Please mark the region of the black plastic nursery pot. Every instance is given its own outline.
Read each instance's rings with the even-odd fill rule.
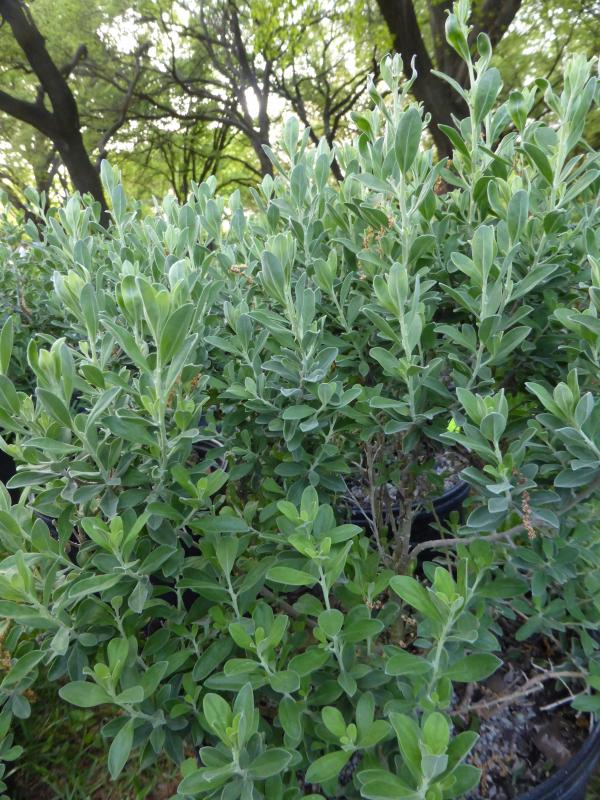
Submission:
[[[411,543],[417,544],[440,537],[434,526],[437,522],[444,522],[452,512],[457,511],[462,519],[462,506],[470,491],[469,484],[460,480],[457,484],[432,501],[433,511],[423,509],[416,514],[413,520],[411,530]],[[365,527],[365,518],[355,506],[351,518],[351,523]],[[399,507],[395,507],[393,513],[401,514]]]
[[[597,723],[590,735],[576,755],[567,762],[564,767],[560,768],[549,778],[533,790],[518,796],[517,800],[586,800],[586,791],[588,784],[600,761],[600,724]]]
[[[16,466],[15,461],[6,453],[0,450],[0,480],[5,486],[11,478],[16,474]],[[11,497],[16,498],[19,490],[9,490]]]
[[[462,518],[462,506],[471,491],[467,482],[461,481],[454,486],[433,500],[433,513],[424,509],[418,513],[413,521],[411,532],[411,540],[416,543],[439,537],[437,531],[432,527],[438,520],[442,522],[446,520],[452,512],[457,511]]]

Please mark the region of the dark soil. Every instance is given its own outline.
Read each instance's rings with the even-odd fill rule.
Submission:
[[[520,658],[512,661],[509,651],[505,668],[480,685],[468,687],[462,702],[473,709],[469,717],[469,727],[478,730],[480,737],[468,760],[483,771],[479,787],[467,796],[467,800],[512,800],[540,785],[557,769],[565,765],[578,751],[590,732],[589,717],[575,712],[565,700],[570,695],[567,686],[573,691],[573,681],[539,680],[551,662],[558,663],[559,659],[548,658],[550,643],[541,638],[538,642],[517,644]],[[510,696],[508,702],[497,702]]]

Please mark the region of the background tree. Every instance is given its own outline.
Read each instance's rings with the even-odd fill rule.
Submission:
[[[514,22],[498,45],[495,58],[501,68],[507,90],[531,83],[533,74],[541,74],[550,82],[555,90],[560,90],[562,82],[562,65],[567,54],[582,53],[589,59],[598,55],[598,43],[600,39],[600,0],[572,0],[565,2],[558,0],[531,0],[524,2]],[[591,113],[586,126],[586,139],[594,148],[600,146],[600,111],[597,107]],[[536,116],[543,113],[542,92],[532,111]]]
[[[260,177],[260,170],[253,162],[246,141],[240,132],[225,125],[211,125],[199,120],[178,120],[176,129],[165,120],[146,120],[144,124],[139,120],[132,120],[116,141],[110,153],[110,160],[119,166],[126,182],[136,196],[146,197],[149,190],[158,197],[171,190],[182,203],[191,189],[193,182],[200,183],[211,175],[218,175],[220,188],[253,186]]]
[[[261,174],[270,174],[273,166],[264,148],[272,145],[272,130],[278,126],[284,111],[292,111],[307,125],[311,126],[313,137],[325,136],[331,143],[344,127],[347,112],[357,104],[365,91],[367,74],[375,69],[378,56],[384,53],[385,38],[371,33],[369,46],[353,37],[358,7],[350,0],[335,4],[319,3],[314,0],[274,0],[270,4],[257,0],[205,0],[201,3],[179,0],[165,8],[163,0],[149,0],[140,9],[140,22],[158,27],[161,37],[147,85],[136,94],[148,104],[145,120],[176,119],[187,125],[192,121],[224,126],[240,133],[247,141]]]
[[[346,139],[354,129],[350,113],[364,102],[367,75],[376,71],[377,60],[391,48],[401,51],[407,70],[414,54],[419,75],[412,89],[432,116],[431,131],[441,156],[448,153],[448,142],[437,126],[463,114],[461,100],[429,71],[440,68],[462,83],[466,76],[456,54],[446,46],[442,28],[452,0],[201,0],[139,0],[133,7],[124,0],[34,0],[0,0],[0,9],[16,9],[35,30],[62,89],[60,97],[47,91],[6,19],[0,30],[0,171],[0,185],[17,205],[24,202],[23,187],[33,185],[48,196],[67,193],[74,186],[97,196],[97,166],[105,155],[121,167],[128,188],[142,199],[172,191],[182,199],[193,183],[214,172],[221,187],[245,186],[273,169],[264,148],[274,147],[284,118],[293,113],[310,129],[313,142],[324,136],[330,144]],[[494,59],[505,75],[504,92],[528,82],[541,64],[551,82],[559,81],[561,62],[568,51],[593,55],[599,30],[600,0],[474,0],[474,35],[485,27],[496,45]],[[70,113],[67,135],[59,135],[57,110],[65,96]],[[34,128],[32,115],[48,125]],[[70,135],[76,145],[65,147]]]
[[[0,90],[0,108],[6,113],[31,126],[51,141],[69,173],[75,188],[83,193],[89,192],[100,204],[102,209],[107,208],[98,173],[91,161],[84,144],[77,104],[67,79],[81,58],[86,56],[85,46],[78,48],[70,62],[62,67],[57,66],[47,50],[45,42],[25,4],[19,0],[0,0],[0,15],[5,23],[9,25],[15,40],[22,51],[32,71],[39,81],[35,101],[25,100]]]
[[[508,87],[517,88],[533,74],[539,75],[540,61],[546,68],[548,80],[561,74],[560,65],[566,52],[584,52],[591,56],[595,54],[600,33],[600,2],[595,0],[473,0],[471,41],[472,45],[480,32],[485,31],[489,36],[496,54],[496,60],[501,62],[503,76]],[[375,0],[387,25],[394,49],[401,54],[406,67],[414,58],[418,76],[411,90],[431,115],[430,131],[440,155],[450,155],[450,143],[438,128],[440,124],[453,125],[452,115],[462,118],[466,112],[461,98],[451,90],[447,83],[432,74],[432,69],[444,72],[463,86],[467,76],[465,64],[447,42],[444,34],[445,20],[454,0]]]
[[[453,0],[431,0],[418,4],[413,0],[377,0],[377,4],[393,38],[393,47],[402,57],[405,65],[410,65],[414,58],[417,75],[412,90],[417,100],[421,101],[431,116],[430,131],[440,155],[449,155],[451,151],[450,143],[438,126],[442,124],[453,125],[452,115],[462,118],[466,113],[465,105],[458,95],[452,92],[447,83],[433,74],[432,69],[441,71],[453,78],[460,84],[464,86],[467,76],[465,63],[446,41],[444,30],[447,13],[452,8]],[[486,31],[494,48],[507,30],[521,6],[523,0],[481,0],[473,3],[472,26],[472,42],[480,31]]]
[[[106,0],[101,4],[90,5],[83,0],[39,0],[32,6],[21,0],[1,0],[0,5],[0,115],[0,140],[10,142],[11,158],[5,156],[0,173],[0,183],[13,197],[18,197],[19,175],[24,183],[33,183],[38,190],[48,193],[56,185],[89,193],[105,207],[98,172],[99,162],[109,143],[126,121],[133,95],[132,90],[141,73],[141,61],[147,48],[143,46],[127,57],[114,58],[109,41],[101,34],[124,5],[120,0]],[[99,73],[108,71],[99,67],[101,63],[112,64],[112,81],[99,80]]]

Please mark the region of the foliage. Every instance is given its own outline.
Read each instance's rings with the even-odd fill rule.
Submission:
[[[581,0],[572,5],[559,2],[546,3],[534,2],[523,4],[515,23],[499,45],[494,57],[501,68],[506,86],[517,88],[522,84],[531,84],[535,76],[542,76],[552,83],[555,91],[560,91],[562,80],[561,69],[567,56],[579,53],[591,59],[596,53],[597,23],[599,8],[597,0]],[[600,124],[599,116],[597,109],[590,114],[586,124],[586,137],[592,146],[598,149]]]
[[[31,373],[27,363],[27,348],[29,339],[33,336],[39,337],[40,341],[52,341],[63,333],[66,326],[63,312],[52,291],[52,269],[48,268],[40,256],[42,251],[36,251],[35,242],[39,241],[39,235],[33,220],[40,211],[41,198],[30,188],[27,193],[30,217],[26,223],[21,212],[5,202],[7,197],[2,197],[3,204],[0,216],[0,282],[2,289],[0,300],[0,328],[6,341],[12,340],[11,357],[2,363],[2,372],[8,370],[8,375],[19,390],[29,390],[33,386]]]
[[[520,641],[543,631],[561,647],[563,670],[579,676],[575,708],[597,713],[600,660],[592,633],[599,626],[599,529],[586,503],[600,487],[600,401],[598,397],[600,274],[598,155],[581,140],[587,113],[598,94],[591,63],[578,56],[568,62],[560,96],[543,83],[498,103],[502,82],[485,35],[478,36],[475,62],[466,46],[468,6],[461,0],[447,23],[448,41],[466,61],[469,89],[456,85],[470,112],[448,135],[454,147],[452,162],[438,162],[419,145],[427,119],[410,98],[398,56],[380,64],[386,95],[370,84],[371,110],[353,115],[361,135],[335,150],[324,139],[314,148],[294,118],[286,122],[274,167],[253,194],[257,211],[246,212],[236,191],[227,200],[215,194],[215,178],[194,185],[183,206],[169,195],[151,215],[126,198],[117,170],[103,163],[102,177],[114,221],[107,233],[99,229],[94,207],[73,196],[59,213],[48,212],[32,247],[43,273],[53,270],[54,293],[69,328],[46,344],[30,338],[26,356],[37,387],[31,396],[0,375],[0,422],[19,470],[8,486],[21,492],[17,503],[0,491],[0,612],[11,622],[4,645],[10,664],[0,688],[6,715],[29,716],[27,693],[41,669],[59,683],[62,700],[86,709],[109,704],[119,713],[103,727],[111,776],[117,778],[134,751],[144,766],[163,754],[182,764],[181,797],[260,798],[339,797],[440,799],[464,796],[480,777],[467,759],[477,735],[458,726],[455,696],[461,684],[484,680],[502,665],[504,629],[512,624]],[[454,449],[471,459],[461,475],[472,488],[467,521],[450,519],[450,538],[414,541],[414,516],[441,489],[432,469],[437,455]],[[544,122],[528,119],[537,90],[549,110]],[[334,155],[346,176],[334,186],[329,179]],[[0,344],[2,372],[7,373],[9,335]],[[422,563],[427,551],[449,555]],[[185,755],[199,747],[199,763]],[[355,525],[357,508],[368,524]]]
[[[57,686],[41,680],[32,699],[33,720],[19,720],[13,725],[15,741],[23,748],[24,756],[17,761],[9,777],[11,800],[26,800],[32,796],[40,800],[166,800],[175,792],[178,782],[178,768],[162,758],[148,770],[140,770],[138,765],[132,761],[115,782],[106,779],[106,747],[99,730],[110,717],[110,710],[105,707],[96,709],[83,709],[61,703],[57,696]]]

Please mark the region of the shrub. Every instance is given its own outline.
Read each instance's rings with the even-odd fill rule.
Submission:
[[[446,131],[455,149],[452,161],[434,163],[432,151],[419,148],[426,119],[409,97],[398,56],[382,62],[383,92],[371,85],[372,110],[354,117],[359,136],[334,154],[323,141],[314,149],[294,119],[286,122],[280,156],[270,152],[278,177],[266,177],[253,195],[254,211],[245,210],[237,191],[227,201],[215,195],[215,180],[195,186],[184,206],[169,197],[148,216],[125,197],[117,172],[105,162],[101,171],[114,222],[106,233],[98,227],[98,210],[75,197],[43,227],[35,247],[69,327],[46,348],[32,337],[26,356],[36,384],[34,396],[18,391],[6,375],[0,376],[0,423],[19,470],[8,486],[22,491],[18,504],[0,492],[0,610],[10,623],[4,646],[12,665],[1,686],[5,718],[30,714],[27,692],[41,668],[62,685],[61,698],[82,708],[110,704],[122,712],[104,726],[110,774],[116,778],[134,750],[145,767],[162,753],[184,764],[180,795],[228,798],[364,797],[460,798],[479,782],[479,770],[465,762],[477,736],[456,728],[456,685],[484,680],[502,664],[504,622],[513,623],[519,641],[543,632],[561,647],[562,671],[582,676],[575,708],[597,713],[600,661],[593,633],[600,619],[598,528],[587,504],[600,487],[600,401],[597,396],[600,337],[599,158],[582,140],[586,115],[598,91],[589,63],[577,57],[567,63],[562,94],[542,81],[499,102],[502,85],[486,35],[478,36],[476,61],[468,52],[467,4],[460,2],[448,19],[447,38],[467,63],[470,89],[452,84],[468,104],[469,116]],[[471,488],[468,520],[439,520],[434,540],[414,541],[415,518],[444,490],[438,468],[450,451]],[[346,176],[337,186],[329,178],[334,155]],[[543,122],[528,119],[539,99],[549,108]]]
[[[37,230],[31,221],[27,226],[20,220],[19,216],[0,194],[0,282],[2,292],[0,299],[0,329],[4,329],[4,341],[12,340],[12,348],[5,345],[1,367],[3,374],[10,368],[9,376],[20,391],[32,391],[34,386],[28,369],[26,355],[27,342],[34,333],[48,336],[50,341],[60,336],[59,324],[53,324],[55,317],[62,317],[50,292],[52,270],[46,271],[33,254],[31,247],[31,232],[38,239]],[[10,364],[6,363],[10,351]]]

